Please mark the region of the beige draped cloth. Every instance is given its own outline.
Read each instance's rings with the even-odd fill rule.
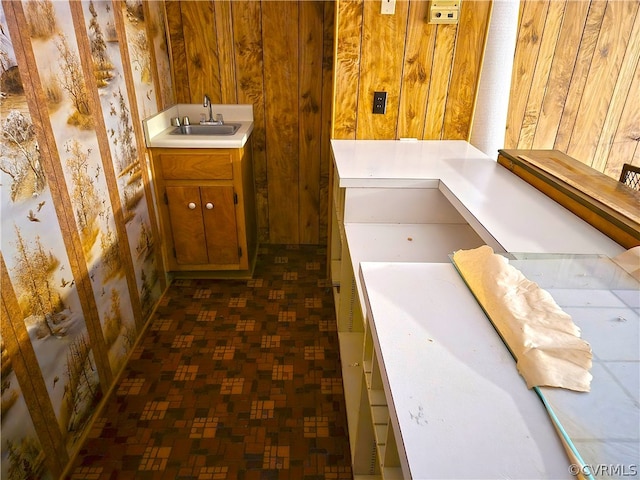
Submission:
[[[580,337],[580,330],[569,315],[560,308],[549,293],[528,279],[502,256],[494,253],[490,246],[485,246],[470,250],[460,250],[454,253],[453,260],[468,285],[515,357],[518,371],[525,379],[528,387],[541,386],[559,387],[581,392],[589,392],[592,376],[589,372],[592,365],[592,353],[590,345]]]

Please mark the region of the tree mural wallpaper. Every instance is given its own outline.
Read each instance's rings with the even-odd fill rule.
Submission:
[[[48,104],[51,131],[57,151],[81,242],[82,250],[91,281],[91,285],[104,336],[106,326],[105,319],[111,308],[108,292],[115,287],[126,300],[130,298],[126,266],[131,260],[121,248],[120,238],[125,229],[118,230],[118,223],[125,223],[116,217],[120,209],[118,204],[114,206],[110,193],[106,168],[112,167],[100,149],[96,124],[96,106],[91,97],[92,77],[85,76],[81,61],[79,43],[73,23],[60,21],[60,18],[72,18],[71,5],[66,2],[54,2],[54,10],[46,9],[47,13],[54,16],[47,22],[56,26],[55,33],[48,38],[30,39],[37,72],[45,72],[50,80],[60,85],[61,92],[56,102]],[[131,301],[122,301],[121,306],[134,329],[135,311]],[[112,369],[117,371],[120,353],[108,352]],[[37,21],[27,14],[26,19],[29,24]]]
[[[2,250],[23,317],[23,321],[38,364],[31,366],[49,374],[47,392],[61,430],[65,430],[67,413],[65,390],[69,390],[64,359],[75,338],[87,335],[82,312],[60,228],[53,207],[49,183],[45,174],[35,133],[3,12],[2,17],[2,84],[3,105],[1,117],[2,126],[0,168],[2,172]],[[10,359],[3,348],[2,413],[2,478],[28,478],[28,470],[38,478],[43,475],[44,464],[38,453],[40,448],[30,416]],[[93,373],[92,383],[98,384],[97,379]]]
[[[153,47],[151,51],[152,55],[154,55],[156,68],[152,71],[157,72],[157,77],[158,91],[160,96],[159,101],[160,109],[166,108],[174,103],[173,96],[172,76],[169,58],[167,39],[167,33],[165,29],[166,21],[163,3],[159,2],[148,2],[145,4],[148,8],[147,22],[147,29]]]
[[[99,1],[3,0],[0,4],[0,176],[2,296],[2,431],[1,442],[2,478],[57,478],[74,454],[98,404],[120,371],[167,283],[159,249],[141,121],[171,101],[170,81],[158,86],[159,70],[166,76],[169,64],[163,26],[144,20],[150,7],[140,1]],[[162,18],[162,3],[153,6],[155,19]]]
[[[91,0],[82,2],[87,35],[90,40],[90,56],[98,93],[98,106],[101,111],[107,136],[109,140],[109,151],[106,156],[110,156],[124,219],[129,246],[137,274],[135,281],[141,301],[142,316],[146,316],[153,306],[152,300],[159,295],[158,288],[160,284],[158,280],[160,268],[157,246],[153,239],[152,222],[150,218],[150,209],[145,190],[144,165],[144,157],[138,148],[133,126],[132,109],[126,93],[126,83],[120,45],[116,32],[114,12],[110,1],[99,1]],[[139,249],[139,245],[145,245],[144,249]]]

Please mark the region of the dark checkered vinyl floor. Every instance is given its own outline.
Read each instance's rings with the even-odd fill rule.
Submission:
[[[260,250],[253,280],[177,280],[170,287],[105,408],[98,417],[74,464],[71,479],[187,479],[210,480],[237,479],[288,479],[293,480],[352,479],[333,297],[326,276],[326,248],[314,246],[263,246]]]

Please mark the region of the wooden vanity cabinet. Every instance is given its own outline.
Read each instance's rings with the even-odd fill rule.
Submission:
[[[169,271],[191,276],[214,276],[218,273],[238,273],[249,276],[253,269],[257,247],[254,183],[252,167],[251,144],[250,140],[242,149],[194,149],[154,148],[150,149],[166,264]]]
[[[214,264],[219,265],[238,264],[240,256],[235,210],[233,186],[198,187],[194,186],[166,186],[166,192],[176,259],[177,264]]]

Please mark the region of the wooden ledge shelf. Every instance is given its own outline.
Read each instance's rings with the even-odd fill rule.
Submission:
[[[498,163],[502,165],[624,247],[630,248],[640,245],[640,193],[563,153],[555,150],[499,150]]]

